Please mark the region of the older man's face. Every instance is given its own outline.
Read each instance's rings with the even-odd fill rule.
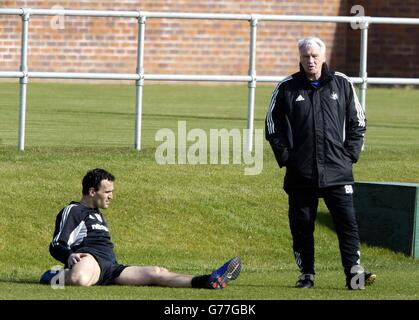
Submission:
[[[316,45],[311,45],[313,46],[308,46],[304,48],[300,53],[300,61],[307,76],[311,80],[316,80],[320,78],[321,74],[322,66],[325,61],[325,53],[322,53],[320,47]]]

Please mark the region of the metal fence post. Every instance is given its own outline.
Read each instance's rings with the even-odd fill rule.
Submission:
[[[143,97],[144,75],[144,48],[145,28],[146,16],[142,16],[141,11],[138,20],[138,36],[137,59],[137,67],[136,72],[139,76],[139,78],[136,82],[136,106],[135,135],[135,150],[141,150],[141,142],[142,120],[142,103]]]
[[[258,18],[255,16],[253,14],[250,23],[251,28],[250,33],[249,58],[249,71],[248,73],[251,79],[248,83],[248,103],[247,126],[248,131],[247,134],[247,151],[250,152],[253,150],[253,142],[254,120],[255,91],[256,89],[256,44],[257,30]]]
[[[23,74],[19,81],[20,85],[19,98],[19,117],[18,146],[19,151],[23,151],[25,147],[25,133],[26,111],[26,104],[28,76],[27,56],[28,40],[28,33],[29,25],[30,13],[27,9],[22,9],[22,23],[21,46],[21,53],[20,70]]]
[[[366,101],[367,81],[368,83],[367,74],[367,58],[368,36],[369,20],[364,20],[361,25],[361,29],[360,58],[360,77],[362,78],[362,82],[360,88],[360,102],[365,112],[366,105]]]

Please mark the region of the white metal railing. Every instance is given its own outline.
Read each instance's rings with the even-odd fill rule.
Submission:
[[[22,21],[21,44],[20,71],[10,72],[0,72],[0,78],[19,78],[20,85],[19,102],[19,135],[18,148],[23,152],[25,143],[26,91],[29,78],[76,79],[125,80],[135,80],[136,86],[135,149],[141,150],[141,138],[143,87],[145,80],[174,81],[205,81],[248,82],[248,103],[247,126],[248,131],[247,142],[248,151],[253,150],[254,107],[255,91],[257,82],[278,82],[285,76],[257,76],[256,69],[256,49],[257,27],[259,22],[264,21],[324,22],[345,23],[353,23],[358,24],[361,31],[360,58],[360,66],[359,77],[351,77],[352,82],[360,84],[360,101],[364,109],[367,84],[396,84],[419,85],[419,78],[375,78],[367,76],[367,63],[368,31],[370,24],[392,24],[419,25],[419,18],[397,18],[358,16],[324,16],[290,15],[233,14],[186,13],[172,12],[126,11],[113,11],[34,9],[29,8],[11,9],[0,8],[0,15],[20,15]],[[136,73],[129,74],[115,73],[74,73],[52,72],[37,72],[29,71],[27,55],[28,49],[28,28],[30,19],[32,15],[49,16],[77,16],[133,18],[138,19],[137,64]],[[144,74],[144,44],[146,20],[150,18],[225,20],[244,20],[250,22],[249,64],[249,70],[247,75],[204,75]]]

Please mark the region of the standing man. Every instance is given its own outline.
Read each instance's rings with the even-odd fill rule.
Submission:
[[[341,73],[331,71],[326,64],[326,46],[321,39],[314,37],[299,40],[300,71],[282,80],[275,88],[266,118],[266,137],[272,148],[279,167],[287,167],[283,186],[289,197],[289,220],[293,243],[294,256],[301,273],[296,285],[297,288],[310,288],[314,286],[315,275],[314,262],[314,230],[319,198],[323,198],[332,216],[339,242],[340,252],[348,289],[359,289],[373,282],[376,276],[368,272],[364,272],[360,264],[360,243],[356,218],[353,203],[353,188],[354,180],[351,166],[358,161],[363,146],[366,127],[366,120],[363,109],[359,102],[353,86],[348,77]]]
[[[117,262],[107,224],[99,209],[107,209],[113,197],[114,182],[115,178],[111,173],[99,168],[87,172],[82,182],[82,199],[78,202],[72,202],[60,211],[56,219],[55,230],[50,247],[50,254],[65,265],[63,270],[57,271],[48,270],[41,276],[40,283],[49,284],[59,276],[59,272],[64,272],[64,284],[84,286],[117,284],[118,285],[133,285],[140,286],[151,285],[171,287],[185,287],[216,289],[225,288],[229,282],[237,278],[241,269],[241,262],[239,256],[227,261],[224,265],[207,275],[196,276],[184,275],[171,272],[164,268],[153,266],[126,266]]]

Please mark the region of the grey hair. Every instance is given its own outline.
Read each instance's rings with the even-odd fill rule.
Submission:
[[[298,46],[300,54],[304,48],[305,49],[306,47],[310,47],[314,45],[318,46],[320,49],[321,53],[325,53],[326,49],[326,45],[325,44],[320,38],[316,37],[307,37],[309,38],[305,38],[298,41]]]

